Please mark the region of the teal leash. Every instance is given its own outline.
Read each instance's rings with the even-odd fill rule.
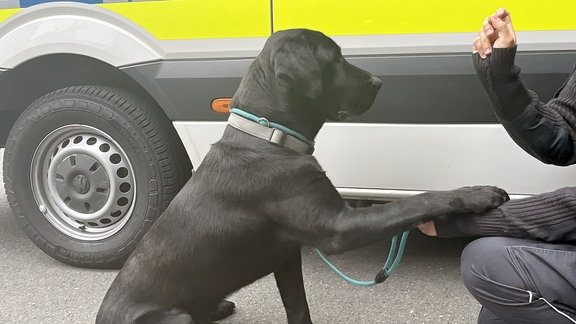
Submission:
[[[400,261],[405,247],[409,231],[404,231],[402,235],[399,246],[397,235],[393,236],[389,253],[384,265],[380,272],[376,275],[374,280],[370,281],[358,281],[347,276],[329,261],[321,251],[317,249],[315,249],[320,258],[338,275],[347,282],[359,286],[372,286],[384,282],[394,272]],[[267,127],[275,128],[288,134],[311,146],[314,146],[314,141],[311,141],[301,134],[290,129],[280,124],[268,121],[266,118],[256,116],[237,108],[231,108],[230,112]],[[398,252],[395,251],[398,244]]]
[[[384,282],[394,272],[400,261],[404,251],[409,231],[406,231],[402,233],[397,253],[396,248],[398,244],[397,234],[392,238],[390,250],[386,261],[383,267],[375,277],[375,279],[371,281],[359,281],[351,278],[346,275],[330,262],[320,250],[316,249],[315,250],[320,257],[335,273],[347,282],[358,286],[369,287]]]

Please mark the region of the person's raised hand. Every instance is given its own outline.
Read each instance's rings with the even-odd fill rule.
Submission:
[[[505,9],[500,8],[494,14],[484,19],[483,24],[478,36],[473,43],[473,52],[479,54],[482,58],[486,58],[491,53],[493,48],[508,48],[516,45],[516,34],[511,19],[510,13]]]

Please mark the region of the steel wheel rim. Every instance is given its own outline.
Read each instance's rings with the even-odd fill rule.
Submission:
[[[58,230],[68,236],[78,240],[93,241],[105,239],[119,232],[126,224],[132,215],[136,194],[136,180],[130,159],[119,144],[103,131],[87,125],[68,125],[59,128],[47,135],[38,146],[33,156],[30,174],[32,191],[40,212]]]

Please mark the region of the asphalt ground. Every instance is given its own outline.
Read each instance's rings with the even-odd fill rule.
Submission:
[[[464,239],[444,239],[430,238],[413,231],[409,237],[405,253],[394,275],[380,285],[367,288],[354,286],[345,282],[328,269],[310,248],[303,249],[303,268],[305,284],[313,321],[318,324],[351,323],[475,323],[480,306],[468,293],[460,280],[459,259],[461,251],[468,241]],[[117,271],[109,271],[75,268],[56,261],[39,250],[20,230],[10,211],[3,187],[0,191],[0,323],[45,323],[49,324],[82,323],[93,323],[101,301]],[[225,324],[240,323],[286,323],[285,314],[273,277],[268,276],[234,294],[228,298],[236,303],[237,311],[233,316],[220,322]],[[380,242],[373,245],[329,258],[348,275],[360,280],[371,280],[385,261],[388,252],[389,242]],[[0,150],[0,166],[2,161],[3,150]]]

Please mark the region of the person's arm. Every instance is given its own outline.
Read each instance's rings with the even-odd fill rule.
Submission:
[[[478,37],[473,41],[474,65],[495,112],[504,127],[514,141],[529,154],[546,163],[565,166],[576,163],[576,70],[574,70],[564,85],[548,103],[541,102],[537,94],[526,88],[520,77],[520,68],[514,65],[514,61],[516,53],[516,34],[512,22],[510,13],[504,9],[498,9],[495,13],[485,19]]]
[[[486,213],[464,217],[453,217],[445,221],[435,220],[435,228],[438,237],[479,236],[503,236],[535,239],[550,242],[576,242],[576,187],[568,187],[551,192],[517,200],[509,201],[497,208]]]
[[[527,89],[519,77],[520,69],[514,65],[516,50],[516,35],[508,11],[500,8],[495,14],[485,19],[478,37],[473,41],[474,53],[474,64],[494,109],[496,114],[512,138],[527,152],[544,162],[559,165],[567,165],[576,163],[575,135],[576,123],[576,66],[566,82],[551,100],[545,104],[540,101],[537,94]],[[501,235],[536,238],[550,240],[569,236],[570,232],[576,232],[576,208],[570,202],[574,200],[575,188],[567,188],[556,192],[535,196],[524,200],[512,201],[493,211],[470,218],[464,217],[456,217],[446,221],[431,221],[417,226],[424,234],[432,236],[454,236]],[[539,222],[534,220],[550,211],[557,213],[557,218],[543,217]],[[557,199],[565,203],[556,205]],[[537,202],[542,210],[533,206]]]
[[[576,70],[574,70],[564,85],[557,93],[554,98],[546,103],[541,102],[537,94],[526,88],[520,77],[520,68],[514,65],[516,46],[509,48],[494,48],[485,60],[478,53],[474,53],[474,65],[495,112],[504,127],[512,139],[522,148],[531,155],[545,163],[564,166],[576,163]]]

